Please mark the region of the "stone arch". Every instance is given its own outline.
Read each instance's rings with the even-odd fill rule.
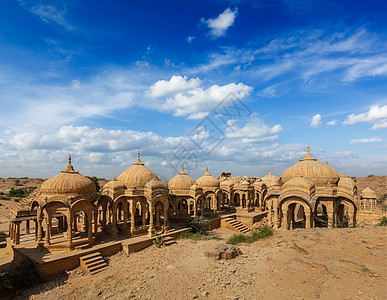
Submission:
[[[44,239],[45,239],[45,246],[48,247],[51,243],[51,237],[53,236],[53,232],[52,227],[53,229],[52,219],[55,213],[61,214],[67,218],[67,220],[70,220],[70,208],[66,201],[59,200],[56,200],[45,203],[39,211],[38,220],[38,230],[42,228],[43,216],[44,216],[46,227]],[[42,237],[42,231],[40,235],[38,231],[38,241],[41,241]]]
[[[357,208],[354,202],[350,199],[344,197],[340,197],[337,202],[337,226],[342,227],[349,227],[355,225],[356,225],[356,220]]]
[[[240,207],[241,205],[241,197],[239,192],[234,192],[233,199],[234,208],[235,207]]]
[[[156,217],[156,221],[157,221],[158,213],[162,213],[157,209],[159,208],[157,207],[162,207],[163,211],[163,232],[166,232],[168,229],[168,217],[169,201],[167,196],[161,194],[153,198],[149,206],[150,219],[149,228],[149,235],[151,236],[153,235],[154,227],[154,221]],[[160,203],[162,204],[159,206],[157,205]]]
[[[81,199],[73,203],[70,208],[70,216],[72,224],[73,226],[74,224],[74,229],[76,229],[76,214],[84,212],[84,222],[85,232],[87,233],[87,237],[88,241],[92,241],[93,237],[93,229],[92,225],[94,220],[94,236],[96,237],[97,232],[98,228],[98,219],[97,212],[98,210],[96,206],[92,204],[89,200]]]
[[[99,214],[99,222],[101,225],[102,229],[102,233],[105,234],[107,233],[107,224],[111,222],[111,214],[109,208],[109,207],[113,201],[113,199],[108,195],[103,195],[101,196],[100,196],[97,202],[98,210],[101,214],[100,216]]]
[[[128,223],[130,212],[130,199],[128,196],[122,195],[118,197],[112,202],[111,208],[112,220],[112,231],[115,236],[118,232],[118,223],[122,221],[122,229],[123,231],[127,231],[128,227]],[[123,213],[123,219],[122,216],[122,211]]]
[[[281,226],[285,227],[287,229],[293,229],[297,227],[305,228],[309,228],[313,227],[312,216],[312,208],[308,200],[304,197],[291,195],[285,198],[283,198],[279,201],[279,205],[281,213],[282,218],[281,222]]]

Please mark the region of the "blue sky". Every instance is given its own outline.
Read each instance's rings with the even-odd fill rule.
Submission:
[[[387,21],[387,3],[383,1],[275,1],[94,1],[53,1],[7,0],[0,3],[0,176],[50,177],[65,168],[68,153],[72,154],[74,167],[83,174],[109,178],[116,177],[134,162],[139,147],[143,162],[162,179],[167,180],[174,176],[182,162],[194,179],[204,173],[206,163],[214,176],[226,170],[236,175],[263,176],[270,171],[278,176],[305,154],[307,144],[311,145],[311,154],[322,162],[326,160],[341,173],[353,176],[387,175]]]

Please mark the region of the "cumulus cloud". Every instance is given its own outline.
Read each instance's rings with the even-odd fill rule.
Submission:
[[[350,125],[361,122],[367,122],[373,124],[373,129],[376,129],[387,128],[387,105],[382,106],[376,105],[372,105],[368,112],[366,112],[358,114],[351,114],[347,116],[346,120],[344,120],[343,124],[348,125]]]
[[[335,118],[334,120],[332,120],[326,123],[328,127],[329,126],[334,126],[338,124],[338,122]]]
[[[233,10],[233,11],[229,8],[228,8],[217,17],[212,19],[205,20],[205,19],[200,20],[204,23],[207,24],[208,28],[210,28],[210,35],[215,38],[225,35],[227,29],[233,25],[236,17],[238,13],[238,9]]]
[[[155,98],[179,93],[184,91],[193,89],[199,87],[202,81],[198,78],[193,78],[189,79],[185,76],[178,76],[174,75],[168,80],[160,80],[150,86],[148,93],[149,96]]]
[[[228,138],[235,138],[240,139],[243,143],[258,142],[273,142],[278,140],[278,133],[282,131],[282,127],[278,124],[272,127],[270,127],[263,122],[263,121],[256,117],[248,122],[242,127],[238,127],[237,121],[233,120],[229,121],[228,124],[229,125],[226,130],[225,135]]]
[[[322,123],[322,116],[319,114],[317,114],[313,116],[310,123],[310,127],[314,128],[319,127]]]
[[[378,143],[384,141],[380,138],[378,137],[373,137],[369,138],[355,139],[354,139],[350,141],[351,144],[355,144],[372,143]]]
[[[250,94],[253,88],[242,83],[231,83],[224,85],[213,85],[207,88],[207,89],[201,86],[201,80],[198,78],[193,78],[189,79],[185,76],[172,76],[169,81],[164,80],[160,80],[153,84],[146,93],[150,98],[158,98],[169,95],[171,96],[161,101],[153,103],[154,108],[164,111],[171,111],[176,116],[187,116],[188,119],[201,119],[209,115],[209,112],[215,108],[220,103],[227,100],[230,95],[241,100]]]

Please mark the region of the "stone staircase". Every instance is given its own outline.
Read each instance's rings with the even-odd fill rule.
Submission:
[[[80,266],[88,273],[92,275],[93,275],[107,269],[108,268],[108,264],[107,263],[103,257],[100,252],[94,252],[94,253],[83,256],[80,257]]]
[[[243,234],[246,234],[250,232],[250,230],[248,227],[238,220],[236,220],[234,216],[229,216],[221,219],[222,227],[223,227],[239,232]]]
[[[164,237],[163,240],[163,246],[169,246],[176,243],[176,242],[175,238],[171,237]]]

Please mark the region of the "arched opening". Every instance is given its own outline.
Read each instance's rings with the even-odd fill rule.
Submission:
[[[280,205],[281,207],[282,217],[281,226],[282,226],[288,229],[305,228],[312,228],[311,217],[311,213],[312,211],[310,206],[303,199],[296,197],[290,197],[290,198],[283,200]]]
[[[315,227],[328,227],[328,218],[327,209],[326,205],[319,202],[316,207],[317,207],[315,213]]]
[[[239,193],[235,193],[234,196],[234,206],[236,207],[240,207],[241,205],[240,197]]]
[[[244,193],[242,196],[242,208],[244,208],[247,206],[246,203],[247,205],[246,201],[246,197]]]

